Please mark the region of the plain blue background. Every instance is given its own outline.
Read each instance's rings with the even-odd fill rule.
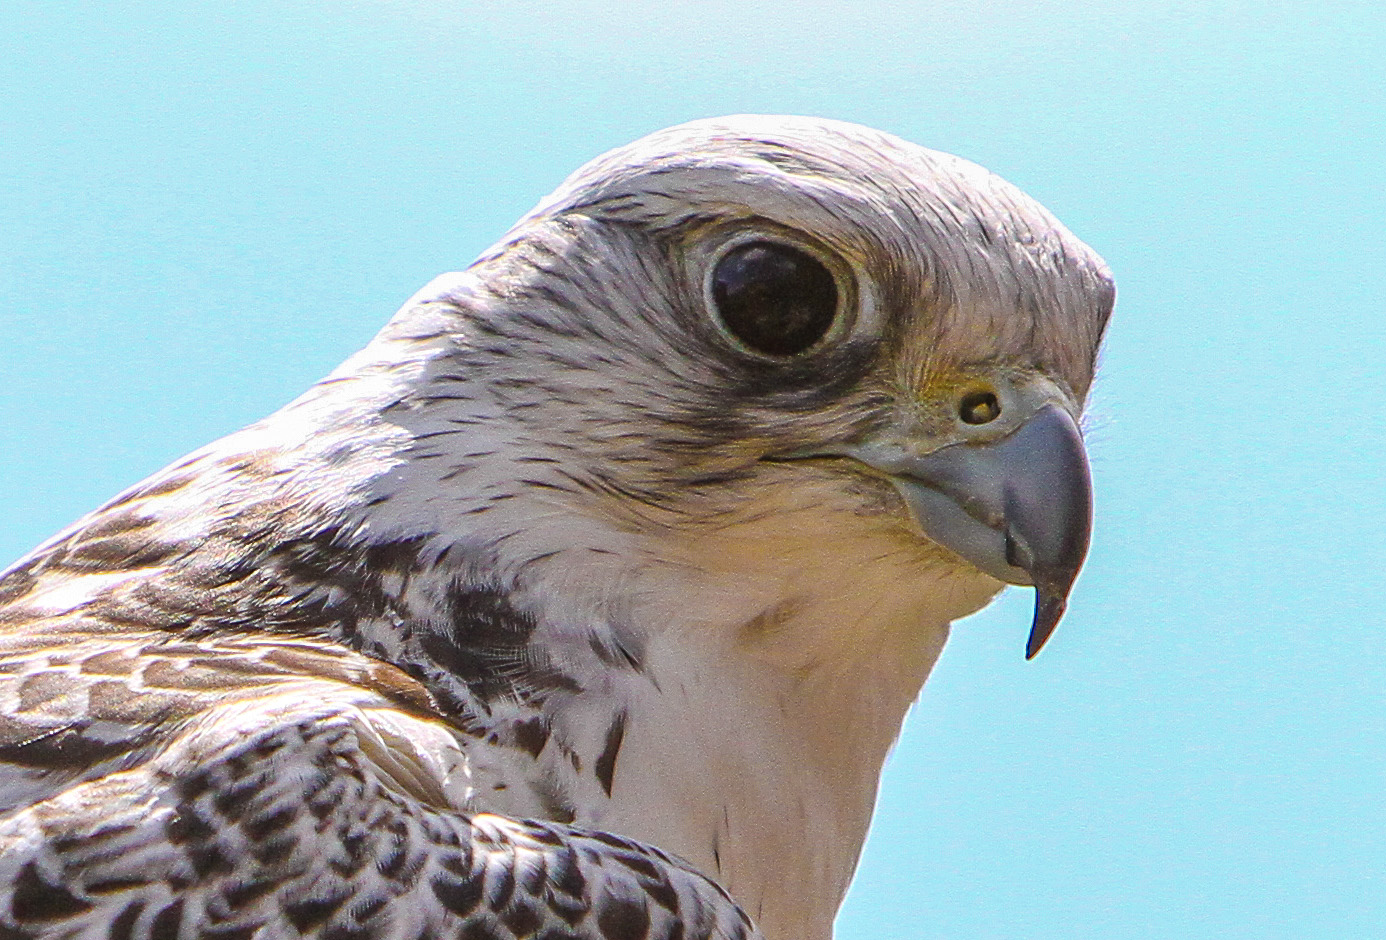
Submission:
[[[0,28],[0,564],[162,464],[281,405],[367,340],[401,302],[434,274],[463,266],[568,172],[596,153],[669,123],[727,112],[801,112],[863,122],[983,163],[1036,196],[1109,260],[1121,289],[1091,421],[1100,526],[1068,620],[1037,662],[1021,660],[1030,596],[1019,590],[958,628],[889,765],[875,827],[838,929],[841,940],[888,938],[1386,937],[1386,591],[1383,274],[1386,269],[1386,25],[1380,3],[1244,2],[782,5],[774,12],[735,2],[460,5],[437,2],[74,3],[7,0]]]

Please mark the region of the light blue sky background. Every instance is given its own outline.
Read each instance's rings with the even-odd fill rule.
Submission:
[[[1030,595],[1020,590],[958,628],[887,770],[878,818],[839,928],[840,938],[1378,938],[1386,936],[1386,432],[1386,309],[1386,24],[1380,3],[1244,2],[779,5],[784,14],[728,2],[462,5],[438,2],[83,3],[7,0],[0,24],[0,564],[162,464],[281,405],[367,340],[402,300],[436,273],[463,266],[570,170],[605,149],[682,119],[739,111],[814,113],[867,123],[983,163],[1036,196],[1110,261],[1121,292],[1095,400],[1091,442],[1099,502],[1096,544],[1065,624],[1037,662],[1021,659]]]

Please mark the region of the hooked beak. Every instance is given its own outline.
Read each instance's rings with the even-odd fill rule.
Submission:
[[[1092,493],[1090,472],[1079,429],[1067,411],[1050,401],[1004,437],[985,443],[956,443],[919,456],[900,446],[877,441],[854,448],[851,456],[889,475],[925,534],[1000,581],[1036,587],[1035,612],[1025,656],[1033,659],[1049,638],[1064,613],[1071,587],[1086,557],[1092,525]]]

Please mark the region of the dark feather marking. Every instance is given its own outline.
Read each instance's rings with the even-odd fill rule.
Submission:
[[[297,844],[297,839],[291,835],[282,835],[265,842],[252,851],[253,856],[259,864],[267,866],[276,865],[289,857]]]
[[[269,876],[232,884],[223,891],[223,896],[232,910],[238,910],[252,903],[270,893],[280,886],[280,881]]]
[[[525,560],[524,565],[526,567],[533,564],[547,560],[561,554],[562,549],[541,553]]]
[[[132,940],[134,933],[134,929],[145,907],[144,902],[137,900],[132,900],[117,916],[112,923],[108,935],[108,940]]]
[[[0,607],[7,606],[29,594],[38,583],[38,579],[34,573],[43,559],[35,558],[24,564],[11,570],[0,578]],[[29,618],[18,611],[5,610],[0,616],[0,623],[14,619],[23,622]]]
[[[646,855],[633,852],[621,852],[615,854],[614,858],[624,866],[637,873],[642,879],[658,880],[662,877],[659,869]]]
[[[138,750],[158,736],[157,725],[131,731],[128,737],[109,741],[100,741],[84,736],[90,722],[82,721],[55,728],[39,728],[0,714],[0,761],[29,767],[77,772],[121,755]]]
[[[369,940],[378,935],[376,931],[358,924],[342,923],[335,923],[321,932],[321,940]]]
[[[611,832],[603,831],[592,831],[585,834],[591,840],[613,848],[625,851],[640,851],[641,847],[633,841]]]
[[[546,861],[542,855],[532,856],[523,863],[517,865],[519,877],[518,882],[523,895],[534,897],[540,895],[547,880],[547,868]]]
[[[608,901],[598,913],[598,925],[605,936],[622,940],[644,940],[648,933],[650,925],[649,913],[644,906],[636,902],[620,898],[613,898]]]
[[[432,393],[419,398],[420,402],[428,403],[440,401],[470,401],[474,400],[474,396],[461,394],[452,394]]]
[[[494,910],[499,910],[509,904],[514,896],[516,885],[515,873],[513,863],[508,862],[499,866],[488,867],[487,889],[486,896],[488,907]]]
[[[419,645],[435,666],[465,683],[484,709],[485,701],[508,697],[529,702],[559,691],[580,692],[582,688],[569,676],[550,665],[547,660],[535,656],[529,641],[538,624],[534,617],[515,608],[503,591],[496,587],[471,585],[460,581],[451,586],[445,598],[446,627],[423,634]],[[436,678],[425,665],[410,667],[421,681],[436,686]],[[446,690],[439,690],[440,696],[446,696]]]
[[[616,764],[625,734],[626,713],[622,710],[608,728],[604,748],[594,764],[594,771],[607,796],[611,797],[612,793]]]
[[[239,820],[247,810],[252,797],[263,788],[264,782],[258,779],[228,786],[218,792],[213,802],[216,809],[226,820]]]
[[[446,854],[437,862],[444,871],[454,875],[463,876],[471,876],[471,865],[470,852],[455,854]]]
[[[390,846],[387,854],[376,860],[376,868],[382,876],[392,880],[399,880],[402,874],[406,870],[408,859],[408,843],[404,838],[396,837]]]
[[[182,804],[165,825],[165,835],[170,842],[176,845],[188,843],[200,843],[213,837],[216,831],[189,803]]]
[[[103,680],[91,684],[88,689],[88,710],[92,717],[143,724],[159,722],[173,711],[176,702],[187,700],[188,696],[178,695],[153,696],[139,692],[121,680]],[[187,688],[209,688],[219,692],[228,690],[226,683],[198,686],[197,678],[206,678],[206,672],[192,672]]]
[[[79,668],[82,673],[90,675],[125,676],[131,675],[140,669],[142,661],[136,657],[129,655],[124,650],[116,650],[96,654],[81,661]]]
[[[680,909],[679,899],[676,889],[661,872],[657,878],[641,882],[641,886],[653,901],[672,913],[675,917],[679,917]]]
[[[440,875],[431,880],[430,885],[435,896],[444,907],[460,917],[465,917],[474,911],[482,899],[483,893],[482,879],[474,877],[468,880],[458,880]]]
[[[522,899],[517,899],[515,903],[507,910],[501,914],[500,921],[518,938],[531,937],[541,925],[543,920],[536,906]]]
[[[87,882],[83,887],[88,895],[101,895],[118,893],[143,887],[152,883],[149,879],[137,877],[116,877],[106,879],[96,880]]]
[[[188,853],[189,859],[197,875],[201,878],[206,878],[211,875],[230,874],[236,867],[216,843],[211,843],[191,848]]]
[[[603,664],[615,668],[628,668],[638,673],[643,673],[643,666],[640,660],[618,636],[605,637],[592,632],[588,637],[589,647]]]
[[[461,432],[457,429],[446,429],[435,431],[416,433],[413,438],[414,443],[424,440],[450,436]]]
[[[300,933],[305,933],[322,924],[335,913],[351,895],[351,891],[342,892],[324,897],[310,898],[286,904],[283,909],[286,916]]]
[[[513,725],[513,734],[515,743],[533,757],[537,758],[548,742],[550,730],[547,720],[541,716],[537,716]]]
[[[250,820],[242,821],[241,827],[248,837],[255,842],[261,842],[278,831],[286,828],[290,825],[297,814],[298,807],[290,805]]]
[[[574,850],[561,842],[554,846],[558,850],[553,852],[549,860],[547,871],[549,882],[556,890],[573,898],[583,898],[587,889],[587,884],[578,861],[577,854]]]
[[[531,635],[538,625],[534,618],[515,609],[503,592],[495,588],[480,588],[457,583],[447,592],[446,603],[449,625],[448,631],[425,634],[421,641],[422,650],[442,669],[466,683],[481,698],[517,693],[517,680],[496,667],[522,663]]]
[[[170,494],[180,490],[199,479],[199,473],[190,473],[185,475],[172,475],[152,483],[138,485],[126,493],[115,498],[103,507],[103,511],[108,511],[138,500],[149,499]]]
[[[61,885],[44,880],[39,873],[35,862],[31,861],[23,866],[14,884],[11,902],[11,915],[16,922],[48,921],[67,918],[84,913],[92,908],[91,904],[77,897]]]
[[[149,940],[177,940],[182,920],[184,903],[179,897],[163,908],[155,917],[150,927]]]
[[[351,916],[359,923],[369,920],[386,907],[388,901],[382,897],[369,897],[364,899],[353,901],[348,910]]]
[[[489,918],[485,917],[479,917],[470,920],[463,924],[460,932],[456,935],[458,940],[509,940],[501,932],[502,928]],[[421,937],[417,940],[432,940],[431,937]]]
[[[566,487],[550,481],[534,479],[517,479],[514,482],[527,486],[542,489],[546,489],[563,493],[575,493],[580,491],[570,487]],[[570,476],[565,474],[570,479],[574,479]]]
[[[558,915],[569,927],[574,928],[585,918],[590,910],[590,900],[583,894],[576,895],[561,893],[553,893],[547,899],[550,912]],[[569,934],[555,931],[551,934],[545,934],[545,936],[553,936],[562,940],[567,940]]]
[[[250,940],[263,925],[258,923],[247,924],[249,925],[231,926],[198,925],[197,940]]]
[[[23,679],[19,686],[19,702],[17,712],[22,713],[32,711],[44,704],[80,688],[79,684],[64,674],[55,672],[42,672]]]
[[[649,507],[659,509],[670,509],[669,494],[661,493],[652,490],[636,489],[628,485],[618,483],[605,474],[594,472],[585,478],[579,478],[565,471],[557,471],[576,484],[580,489],[586,491],[607,492]]]

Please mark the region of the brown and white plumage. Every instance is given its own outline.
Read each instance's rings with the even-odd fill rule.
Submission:
[[[1025,195],[973,165],[852,125],[806,119],[732,118],[671,128],[589,163],[464,273],[442,276],[408,303],[372,344],[287,408],[151,477],[20,560],[0,581],[0,934],[16,937],[458,937],[737,938],[824,940],[850,879],[870,815],[882,760],[956,618],[980,608],[1006,580],[1039,584],[1036,649],[1056,621],[1086,546],[1087,480],[1076,429],[1113,295],[1102,261]],[[803,349],[765,353],[743,343],[709,285],[738,246],[785,245],[820,262],[835,284],[832,325]]]

